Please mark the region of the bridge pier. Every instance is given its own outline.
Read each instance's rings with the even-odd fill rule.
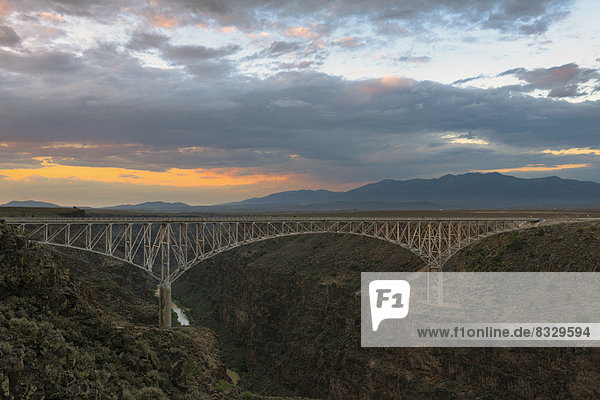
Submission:
[[[159,285],[159,329],[170,329],[172,326],[171,298],[171,282],[161,282]]]
[[[442,269],[437,266],[428,266],[427,283],[427,299],[428,303],[432,303],[437,296],[437,304],[442,306],[443,302],[443,276]],[[430,273],[436,273],[434,275]]]

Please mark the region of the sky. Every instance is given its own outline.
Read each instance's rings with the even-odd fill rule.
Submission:
[[[150,201],[181,201],[194,205],[218,204],[293,189],[345,190],[384,179],[434,178],[450,173],[499,172],[522,177],[556,176],[600,182],[600,10],[596,0],[406,0],[402,1],[254,0],[0,0],[0,201],[36,199],[64,205],[99,206]]]

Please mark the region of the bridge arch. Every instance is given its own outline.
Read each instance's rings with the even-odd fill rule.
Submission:
[[[205,261],[213,257],[226,252],[232,250],[256,243],[279,238],[291,237],[307,235],[332,234],[343,235],[350,235],[366,237],[384,241],[401,247],[422,258],[424,257],[424,255],[417,253],[418,249],[414,249],[405,244],[401,243],[385,238],[377,236],[360,234],[361,233],[343,232],[301,232],[297,233],[293,233],[275,236],[272,236],[259,238],[250,242],[237,243],[231,246],[217,250],[206,256],[206,257],[196,261],[187,268],[176,275],[173,282],[181,277],[184,273]]]

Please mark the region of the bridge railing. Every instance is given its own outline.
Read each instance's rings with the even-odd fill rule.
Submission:
[[[242,216],[220,217],[169,217],[161,216],[159,217],[42,217],[44,218],[30,217],[19,218],[11,217],[0,217],[0,220],[10,224],[19,223],[127,223],[162,222],[166,223],[175,222],[270,222],[293,221],[382,221],[390,222],[405,221],[462,221],[466,222],[471,221],[506,221],[504,220],[536,222],[541,218],[527,217],[516,217],[512,218],[500,217],[374,217],[368,216],[364,217],[324,216]]]

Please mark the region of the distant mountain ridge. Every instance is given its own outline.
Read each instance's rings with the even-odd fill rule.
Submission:
[[[215,212],[268,212],[301,211],[370,210],[482,209],[509,208],[543,208],[600,207],[600,183],[559,178],[555,176],[527,179],[495,173],[468,173],[459,175],[448,174],[439,178],[427,179],[396,180],[388,179],[343,192],[337,192],[326,190],[296,190],[274,193],[267,196],[211,206],[193,206],[180,202],[171,203],[159,201],[111,206],[102,209],[148,212],[174,213]],[[12,201],[2,206],[9,207],[61,207],[55,204],[29,200],[24,202]]]
[[[7,203],[0,205],[0,207],[34,207],[55,208],[61,208],[63,207],[52,203],[31,200],[27,200],[25,201],[11,201]]]
[[[260,198],[253,198],[243,201],[221,204],[220,206],[258,205],[267,205],[287,203],[300,204],[306,203],[311,204],[322,200],[326,200],[339,192],[335,192],[326,190],[295,190],[291,191],[279,192]]]
[[[179,202],[173,202],[173,203],[158,201],[154,201],[152,202],[146,202],[138,204],[133,204],[119,205],[107,207],[103,207],[103,209],[112,210],[128,210],[133,211],[137,210],[148,211],[179,212],[190,212],[194,211],[198,207],[203,207],[201,206],[191,206],[185,203]]]
[[[427,179],[395,180],[388,179],[366,185],[344,192],[336,192],[325,190],[297,190],[274,193],[267,196],[211,206],[192,206],[182,203],[149,202],[136,205],[125,205],[109,207],[111,209],[170,212],[214,212],[307,211],[349,210],[456,209],[525,208],[564,207],[600,207],[600,183],[559,178],[555,176],[527,179],[495,173],[469,173],[458,175],[447,174],[439,178]]]
[[[460,175],[454,175],[448,174],[436,179],[416,179],[404,181],[392,180],[385,180],[357,188],[344,193],[343,197],[345,201],[356,202],[364,201],[368,199],[377,198],[381,201],[428,201],[438,204],[443,208],[454,208],[545,207],[588,206],[600,206],[600,184],[595,182],[564,179],[554,176],[528,179],[494,173],[469,173]]]

